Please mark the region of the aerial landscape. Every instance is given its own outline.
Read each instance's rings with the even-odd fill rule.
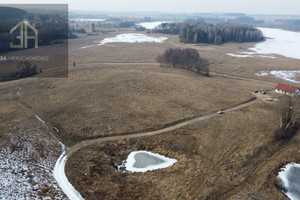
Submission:
[[[9,0],[0,3],[0,199],[6,200],[39,199],[82,200],[181,199],[217,200],[280,199],[300,200],[300,20],[299,3],[293,0],[279,1],[266,8],[271,2],[266,0],[239,5],[233,0],[217,5],[216,0],[209,3],[192,0],[156,1],[140,3],[136,0],[123,1],[109,0],[79,2],[74,0],[50,2],[43,0],[38,3],[34,1],[25,3],[20,0],[11,5]]]

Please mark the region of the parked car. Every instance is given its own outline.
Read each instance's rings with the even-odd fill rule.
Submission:
[[[224,114],[224,111],[222,110],[220,110],[216,113],[220,114]]]
[[[270,102],[274,100],[271,98],[266,98],[266,101],[270,101]]]
[[[266,91],[262,91],[261,94],[266,94]]]
[[[254,93],[258,93],[260,91],[256,90],[255,89]]]

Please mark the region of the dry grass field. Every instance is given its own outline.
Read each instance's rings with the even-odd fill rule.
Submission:
[[[0,136],[0,141],[7,142],[16,129],[7,129],[6,126],[15,126],[14,117],[21,123],[29,127],[36,126],[36,118],[33,124],[34,113],[36,113],[51,126],[59,129],[57,135],[65,144],[70,145],[86,139],[141,132],[147,130],[156,130],[182,120],[211,113],[240,104],[253,97],[253,90],[264,90],[271,91],[277,85],[278,79],[269,77],[257,77],[254,73],[261,70],[276,69],[294,69],[300,61],[281,57],[276,59],[256,58],[236,58],[226,55],[246,48],[255,44],[197,45],[181,44],[176,36],[166,36],[170,39],[163,44],[154,43],[138,44],[117,43],[85,49],[79,48],[90,45],[97,41],[119,34],[133,32],[132,29],[112,32],[70,40],[69,53],[69,78],[43,79],[28,78],[15,81],[0,83],[0,102],[1,130],[9,132],[7,138]],[[86,199],[283,199],[284,197],[275,185],[275,177],[278,170],[286,162],[299,160],[299,135],[287,143],[273,142],[273,130],[277,127],[278,122],[273,110],[275,105],[258,100],[256,104],[244,109],[196,123],[168,133],[156,136],[105,143],[80,149],[67,161],[66,172],[70,181]],[[202,57],[209,61],[211,71],[238,76],[234,78],[214,74],[210,77],[204,77],[186,70],[161,67],[154,59],[169,47],[191,47],[197,49]],[[177,163],[171,168],[145,173],[125,173],[116,171],[115,164],[124,159],[133,150],[148,150],[178,159]],[[40,146],[46,141],[38,141]],[[238,77],[245,77],[250,79],[242,79]],[[55,150],[59,151],[58,144]],[[44,151],[47,147],[41,147]]]
[[[147,137],[103,143],[81,149],[67,163],[67,174],[71,182],[81,193],[87,199],[286,199],[276,186],[276,174],[279,168],[286,162],[300,160],[299,153],[299,148],[300,139],[299,135],[291,141],[283,143],[272,141],[273,131],[279,121],[270,109],[273,105],[269,105],[264,102],[260,102],[254,106],[213,118],[164,134],[152,137]],[[145,173],[134,173],[118,171],[116,165],[120,165],[121,161],[125,159],[130,152],[136,150],[146,150],[161,154],[179,160],[172,167]]]
[[[60,137],[66,142],[117,134],[125,134],[150,129],[156,129],[183,119],[206,114],[230,107],[241,103],[253,97],[252,91],[256,89],[261,90],[272,89],[276,84],[258,82],[242,80],[220,77],[204,77],[185,70],[160,67],[155,61],[156,57],[167,48],[171,47],[171,43],[163,44],[152,43],[142,44],[115,44],[84,49],[79,48],[85,40],[78,39],[79,46],[76,40],[70,40],[70,62],[76,61],[76,67],[70,66],[68,79],[26,79],[8,83],[6,87],[13,91],[17,88],[20,94],[20,100],[31,106],[34,111],[51,124],[60,130]]]

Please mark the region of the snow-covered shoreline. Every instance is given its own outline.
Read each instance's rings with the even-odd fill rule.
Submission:
[[[280,182],[281,186],[284,188],[283,192],[292,200],[299,200],[300,198],[300,164],[294,163],[290,163],[285,166],[286,167],[281,168],[282,171],[279,172],[277,178]]]
[[[281,55],[287,57],[296,59],[300,59],[300,52],[298,51],[300,44],[300,33],[296,32],[278,29],[270,28],[257,28],[262,31],[264,35],[267,39],[264,41],[257,44],[253,47],[249,48],[249,52],[238,52],[233,54],[231,53],[226,54],[231,56],[243,58],[244,57],[253,57],[257,56],[261,57],[272,58],[272,59],[277,58],[273,55]]]

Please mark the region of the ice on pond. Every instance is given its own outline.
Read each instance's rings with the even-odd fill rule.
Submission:
[[[284,192],[291,200],[299,200],[300,198],[300,164],[293,163],[289,163],[283,168],[281,169],[284,171],[280,171],[278,174],[277,178],[284,189],[283,193]]]
[[[126,161],[126,162],[125,166],[127,171],[136,172],[144,172],[152,170],[160,169],[169,167],[178,161],[176,159],[168,158],[159,154],[154,153],[146,151],[134,151],[129,154],[129,155]]]
[[[300,53],[298,49],[299,49],[300,43],[300,32],[295,32],[278,29],[266,28],[257,28],[262,31],[264,35],[267,39],[264,41],[257,44],[253,47],[248,50],[251,52],[239,52],[235,54],[226,54],[228,55],[238,57],[253,57],[256,55],[260,57],[272,58],[273,59],[277,57],[271,55],[276,54],[291,58],[300,59]],[[249,53],[249,55],[254,55],[252,56],[243,56],[243,54],[246,54]]]
[[[110,43],[162,43],[169,38],[165,37],[153,37],[142,34],[134,33],[129,33],[127,34],[121,34],[114,37],[108,38],[106,38],[99,42],[98,44],[82,47],[80,48],[87,48],[91,47],[104,45]]]

